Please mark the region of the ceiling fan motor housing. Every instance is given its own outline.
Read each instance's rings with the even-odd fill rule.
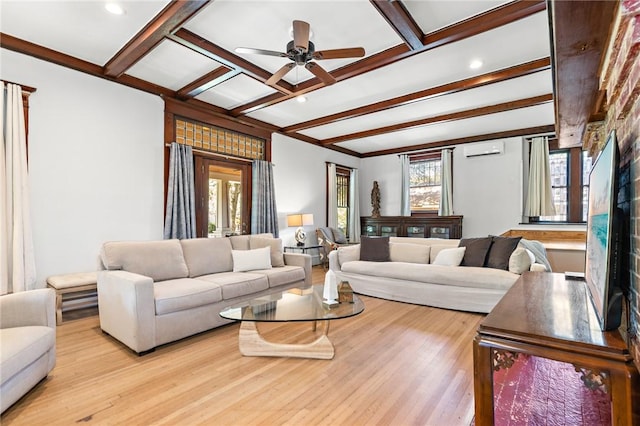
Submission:
[[[313,53],[315,52],[315,48],[313,42],[309,41],[308,44],[308,48],[306,52],[300,49],[296,48],[293,40],[287,44],[287,53],[288,57],[298,65],[304,65],[312,59],[313,59]]]

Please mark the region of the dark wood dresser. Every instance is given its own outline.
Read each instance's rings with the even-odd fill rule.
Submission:
[[[462,222],[463,216],[440,216],[426,217],[404,216],[382,216],[377,218],[367,217],[361,217],[361,234],[367,236],[389,236],[410,237],[433,238],[458,239],[462,238]]]

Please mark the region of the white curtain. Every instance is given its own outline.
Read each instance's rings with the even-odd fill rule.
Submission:
[[[165,239],[184,239],[196,237],[195,202],[194,179],[194,162],[192,148],[191,146],[183,145],[173,142],[170,148],[170,154],[169,169],[167,202],[165,219],[164,236]]]
[[[360,242],[361,229],[359,199],[359,178],[357,169],[352,169],[350,173],[350,197],[349,204],[350,208],[349,225],[349,237],[348,235],[349,242],[354,243]]]
[[[441,196],[438,215],[441,216],[448,216],[453,214],[452,178],[452,149],[444,149],[441,153]]]
[[[337,188],[336,165],[333,163],[327,163],[328,183],[328,192],[327,221],[327,226],[331,228],[338,229],[337,210]]]
[[[410,159],[408,154],[402,154],[399,156],[401,164],[401,213],[400,211],[401,216],[411,216],[410,197]]]
[[[556,214],[552,195],[552,186],[550,174],[550,168],[548,142],[546,137],[537,137],[532,139],[531,148],[528,187],[527,197],[525,203],[524,215],[529,217],[536,216],[553,216]]]
[[[0,147],[0,207],[1,211],[0,230],[0,294],[36,289],[36,271],[30,220],[29,185],[27,161],[25,125],[21,86],[2,83],[0,94],[0,103],[2,110],[0,117],[2,128],[2,143]]]

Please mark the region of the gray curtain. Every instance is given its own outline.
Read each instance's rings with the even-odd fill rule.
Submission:
[[[452,181],[452,150],[448,149],[444,149],[441,153],[441,197],[439,207],[439,216],[449,216],[453,214]]]
[[[409,155],[405,154],[399,155],[401,166],[401,209],[400,216],[411,216],[410,195],[410,160]]]
[[[556,214],[553,202],[551,177],[550,176],[550,168],[548,142],[546,137],[536,137],[532,139],[531,147],[528,189],[524,213],[525,216],[553,216]]]
[[[350,198],[349,203],[350,207],[349,224],[349,234],[348,238],[349,242],[354,243],[360,242],[361,229],[359,199],[359,178],[357,169],[352,169],[350,175]]]
[[[170,157],[167,202],[164,232],[164,239],[175,239],[196,238],[195,204],[194,181],[194,164],[192,147],[173,142],[170,148]]]
[[[267,161],[259,160],[255,160],[252,164],[252,200],[251,223],[251,234],[268,233],[272,233],[276,239],[279,235],[277,210],[276,206],[273,173],[273,165]]]

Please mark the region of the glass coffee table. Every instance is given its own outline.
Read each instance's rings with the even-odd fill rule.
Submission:
[[[242,321],[239,333],[239,350],[245,356],[269,356],[292,357],[322,359],[332,359],[335,353],[333,345],[328,337],[329,325],[331,320],[347,318],[361,313],[364,309],[364,304],[357,295],[353,294],[353,303],[342,303],[330,308],[322,304],[323,285],[315,285],[310,287],[301,289],[292,289],[253,299],[227,308],[220,312],[220,316],[227,319]],[[264,339],[256,327],[256,322],[312,322],[312,328],[315,332],[318,320],[323,322],[322,334],[314,342],[297,344],[271,342]]]

